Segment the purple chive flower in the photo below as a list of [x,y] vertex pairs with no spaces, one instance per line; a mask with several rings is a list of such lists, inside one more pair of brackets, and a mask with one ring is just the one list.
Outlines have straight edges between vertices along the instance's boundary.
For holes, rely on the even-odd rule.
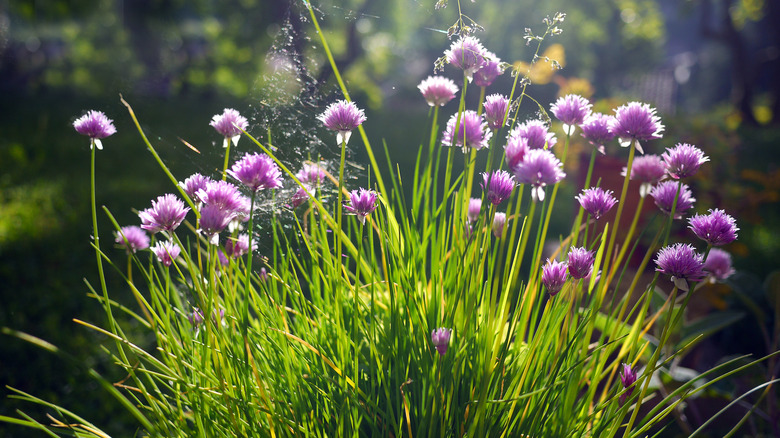
[[709,252],[707,258],[704,263],[703,270],[711,275],[712,280],[724,280],[731,276],[735,271],[732,266],[732,262],[731,255],[726,251],[716,248],[712,248]]
[[526,154],[529,150],[528,141],[526,138],[518,136],[510,136],[505,147],[505,154],[508,167],[514,172],[514,170],[524,159]]
[[180,249],[178,245],[170,241],[158,241],[151,249],[161,263],[167,267],[171,266],[172,262],[178,257],[180,253]]
[[604,190],[598,187],[594,187],[585,189],[574,199],[577,199],[584,210],[586,211],[597,220],[612,208],[618,201],[612,195],[613,192],[609,190]]
[[560,98],[551,106],[551,110],[555,117],[561,121],[564,125],[564,130],[567,134],[571,134],[576,126],[583,124],[584,120],[591,112],[591,105],[587,99],[578,95],[570,94]]
[[467,154],[469,147],[478,150],[487,147],[492,134],[487,128],[487,124],[482,116],[471,110],[465,110],[460,116],[460,123],[457,132],[457,138],[453,138],[456,134],[455,126],[458,121],[458,114],[454,114],[449,120],[445,131],[443,135],[442,143],[447,146],[459,146],[463,148],[463,152]]
[[329,130],[337,131],[337,144],[348,143],[352,131],[360,125],[366,120],[365,114],[363,110],[358,108],[354,102],[349,102],[345,100],[341,100],[329,105],[323,114],[317,117],[324,125]]
[[493,219],[492,228],[493,235],[497,238],[501,237],[507,220],[506,213],[500,212],[496,212]]
[[313,186],[317,186],[325,179],[326,175],[324,164],[316,163],[305,163],[300,170],[296,173],[296,177],[301,183]]
[[127,250],[128,254],[133,253],[139,250],[143,250],[149,247],[150,243],[150,239],[147,233],[141,228],[137,226],[126,226],[115,232],[115,243]]
[[239,112],[234,109],[226,108],[222,114],[214,115],[210,124],[214,129],[224,137],[223,147],[227,148],[229,139],[236,146],[241,134],[248,127],[248,123],[247,119],[240,115]]
[[432,342],[434,346],[437,350],[441,357],[446,354],[450,341],[452,329],[445,328],[441,327],[443,328],[438,328],[432,331],[431,336]]
[[323,165],[306,163],[296,174],[296,178],[300,181],[302,185],[291,198],[291,208],[296,208],[305,202],[316,190],[316,189],[324,179],[326,175]]
[[500,94],[492,94],[485,99],[484,106],[485,117],[490,129],[495,131],[501,128],[504,124],[505,117],[507,114],[507,110],[509,105],[509,101],[507,97]]
[[199,190],[205,188],[206,184],[212,181],[210,178],[199,173],[195,173],[186,179],[182,182],[179,182],[179,185],[189,197],[193,200],[197,202],[204,202],[196,195]]
[[[202,324],[205,320],[203,313],[199,308],[193,308],[193,312],[188,315],[188,319],[191,324],[196,328]],[[214,310],[212,321],[217,325],[221,325],[223,321],[225,312],[224,308],[218,310]],[[218,323],[217,314],[219,317],[219,321]]]
[[293,209],[297,208],[309,199],[310,199],[310,195],[315,189],[308,187],[299,187],[297,191],[293,195],[290,200],[290,204],[289,207]]
[[365,224],[365,218],[377,208],[377,193],[372,190],[368,190],[361,188],[358,190],[354,190],[350,192],[350,205],[344,205],[344,209],[350,214],[356,215],[361,224]]
[[[245,233],[237,235],[237,238],[229,238],[225,245],[225,252],[228,257],[233,258],[240,257],[248,253],[249,253],[249,235]],[[253,238],[252,245],[252,252],[258,248],[257,243]]]
[[581,135],[591,144],[595,146],[603,156],[605,153],[604,145],[614,139],[614,134],[609,130],[609,126],[613,118],[612,116],[601,114],[603,113],[592,113],[586,117],[581,125],[582,131]]
[[541,280],[550,295],[554,296],[561,290],[567,279],[567,263],[548,259],[547,263],[543,268]]
[[189,321],[192,326],[197,328],[198,327],[204,322],[203,314],[202,313],[198,308],[194,308],[192,312],[187,315],[187,317]]
[[593,269],[594,261],[594,255],[593,251],[590,251],[583,247],[574,247],[570,249],[567,257],[568,271],[572,278],[577,279],[582,279],[590,276]]
[[269,275],[265,267],[261,267],[258,274],[259,279],[264,282],[268,280],[269,276]]
[[477,38],[470,36],[459,38],[457,41],[453,42],[449,50],[445,51],[445,55],[448,63],[463,70],[469,81],[471,81],[474,73],[482,67],[486,63],[485,58],[486,50],[482,45]]
[[566,176],[562,169],[562,164],[551,151],[542,149],[531,149],[525,155],[524,160],[512,169],[518,183],[523,184],[529,184],[533,186],[531,193],[534,201],[544,201],[544,187],[548,185],[556,184]]
[[138,214],[142,222],[141,228],[146,230],[153,234],[158,232],[165,231],[171,232],[177,228],[181,223],[190,209],[184,207],[184,203],[171,193],[157,197],[156,201],[152,201],[152,208],[145,209]]
[[689,290],[688,281],[699,281],[706,277],[703,268],[703,256],[697,253],[692,245],[686,244],[678,243],[673,245],[662,248],[658,253],[655,261],[657,266],[657,271],[670,276],[676,287],[686,292]]
[[519,137],[526,138],[529,149],[550,149],[557,143],[557,139],[553,133],[549,132],[546,124],[539,120],[531,120],[517,126],[515,128],[510,134],[510,139],[513,137]]
[[[666,173],[666,166],[660,156],[652,154],[648,154],[642,156],[636,157],[633,162],[630,177],[631,180],[637,180],[641,182],[640,191],[640,196],[645,197],[652,190],[652,186],[665,177]],[[625,177],[626,173],[625,166],[621,174]]]
[[200,209],[199,231],[205,235],[210,243],[216,245],[218,242],[218,236],[230,223],[236,217],[236,212],[231,210],[226,210],[217,205],[207,204]]
[[710,160],[698,147],[685,143],[679,143],[673,148],[667,148],[666,152],[661,155],[666,167],[666,171],[671,178],[676,179],[682,179],[694,175],[703,163]]
[[664,127],[660,122],[660,118],[656,114],[656,110],[647,104],[638,102],[631,102],[622,106],[615,110],[615,117],[610,124],[610,131],[617,137],[621,138],[621,146],[626,147],[630,146],[632,142],[640,153],[644,153],[639,141],[644,141],[661,138]]
[[225,254],[222,249],[218,249],[217,252],[217,257],[220,263],[220,265],[224,267],[229,265],[229,260]]
[[226,181],[219,180],[217,181],[211,181],[206,183],[205,187],[196,192],[196,197],[205,204],[217,206],[224,210],[243,213],[245,209],[247,214],[249,206],[246,204],[245,197],[241,194],[236,186]]
[[493,53],[486,50],[483,54],[484,63],[473,75],[474,84],[481,87],[488,87],[494,82],[496,78],[502,74],[501,63],[500,59]]
[[494,205],[497,205],[510,196],[515,184],[512,175],[505,171],[501,170],[495,170],[492,174],[482,173],[483,181],[481,185],[486,194],[486,199]]
[[418,85],[418,88],[427,102],[431,106],[443,106],[455,97],[456,93],[459,91],[459,87],[451,79],[439,76],[429,76]]
[[635,388],[631,386],[637,381],[637,374],[636,370],[633,370],[630,364],[625,364],[625,362],[622,366],[622,370],[620,374],[620,380],[622,385],[624,389],[628,389],[619,397],[619,403],[621,407],[625,402],[631,395],[634,389]]
[[[678,182],[669,180],[663,181],[650,190],[649,195],[654,198],[656,204],[660,210],[667,214],[671,214],[678,188]],[[680,188],[679,197],[676,204],[674,218],[679,219],[687,210],[691,208],[696,200],[686,184],[682,184]]]
[[476,222],[479,216],[482,202],[480,198],[470,198],[467,216],[470,223]]
[[232,167],[226,172],[238,180],[253,192],[256,192],[260,190],[278,188],[282,186],[281,177],[281,173],[278,166],[270,157],[265,154],[254,153],[245,155],[242,159],[234,163]]
[[711,210],[708,215],[695,215],[689,219],[690,228],[696,236],[714,246],[721,246],[732,242],[737,239],[737,232],[740,228],[737,228],[735,219],[724,211],[719,209]]
[[113,124],[113,121],[106,116],[103,112],[91,110],[83,116],[77,119],[73,124],[76,131],[80,134],[87,136],[91,139],[91,148],[93,144],[99,150],[103,149],[101,139],[107,137],[116,133],[116,129]]

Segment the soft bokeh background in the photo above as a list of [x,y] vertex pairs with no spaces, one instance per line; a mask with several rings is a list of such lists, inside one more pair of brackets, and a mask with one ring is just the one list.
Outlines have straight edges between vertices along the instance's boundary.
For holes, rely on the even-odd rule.
[[[73,317],[101,324],[104,317],[85,283],[97,283],[94,254],[90,247],[88,141],[72,131],[71,123],[86,110],[99,109],[115,120],[119,133],[103,141],[106,149],[98,154],[98,204],[109,208],[122,225],[139,223],[134,211],[148,207],[150,199],[172,189],[147,152],[119,99],[120,93],[133,107],[148,135],[181,181],[193,171],[214,172],[221,163],[221,138],[207,125],[212,116],[231,106],[251,118],[251,133],[278,146],[284,159],[294,162],[311,151],[328,159],[338,152],[314,118],[339,94],[306,10],[296,0],[0,0],[0,326],[23,331],[50,341],[116,383],[125,378],[102,350],[111,346],[106,339],[73,322]],[[555,72],[544,61],[533,68],[529,93],[546,108],[558,96],[572,91],[590,97],[603,112],[632,99],[656,105],[667,128],[665,138],[654,145],[654,153],[682,141],[699,145],[712,159],[693,183],[699,212],[722,207],[739,219],[740,241],[730,246],[738,273],[729,285],[708,288],[696,304],[696,313],[742,315],[735,322],[717,333],[685,360],[689,368],[702,370],[729,355],[747,353],[761,355],[778,348],[770,333],[776,321],[770,307],[779,301],[778,285],[780,172],[777,150],[780,134],[780,3],[773,0],[547,0],[480,0],[463,2],[464,13],[487,29],[476,35],[506,63],[529,62],[533,53],[522,39],[525,27],[541,32],[543,18],[558,11],[567,13],[562,35],[547,40],[542,53],[565,67]],[[450,44],[445,33],[458,17],[455,0],[445,9],[434,11],[435,0],[314,0],[318,16],[354,99],[368,111],[367,129],[376,148],[385,140],[403,175],[409,174],[418,146],[427,137],[427,109],[415,86],[432,71],[433,63]],[[119,436],[129,436],[134,429],[128,417],[76,366],[12,337],[1,335],[0,348],[0,415],[12,415],[20,407],[39,416],[42,412],[8,398],[8,385],[65,405]],[[760,368],[751,376],[736,377],[716,390],[679,420],[695,426],[725,400],[766,379],[772,372]],[[742,432],[749,435],[778,420],[778,407],[765,402]],[[122,266],[124,254],[110,248],[110,222],[100,219],[102,245]],[[132,306],[132,299],[116,278],[108,278],[115,299]],[[365,178],[359,144],[353,141],[354,178]],[[513,79],[506,73],[487,91],[508,93]],[[25,436],[31,432],[0,424],[0,437]],[[578,160],[570,160],[568,171],[576,182]],[[539,109],[528,103],[523,117],[534,117]],[[580,188],[572,181],[565,190],[571,196]],[[443,73],[457,80],[458,73],[447,68]],[[139,342],[154,345],[139,334]],[[250,150],[247,141],[238,150]]]

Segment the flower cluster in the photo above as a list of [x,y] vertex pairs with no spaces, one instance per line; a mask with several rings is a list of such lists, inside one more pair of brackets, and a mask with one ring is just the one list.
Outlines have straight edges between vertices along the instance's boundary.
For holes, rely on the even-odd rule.
[[457,85],[450,79],[439,76],[430,76],[418,85],[418,88],[426,101],[431,106],[443,106],[454,98],[459,89]]
[[99,150],[103,149],[101,139],[112,135],[117,132],[112,120],[107,118],[103,112],[91,110],[86,114],[76,120],[73,124],[74,128],[78,133],[86,136],[91,139],[91,147],[94,146]]
[[442,327],[436,329],[432,331],[431,335],[431,339],[433,344],[440,356],[444,356],[448,349],[452,333],[452,329]]
[[317,117],[327,129],[337,132],[337,144],[347,144],[352,131],[362,124],[366,119],[364,111],[358,108],[354,102],[349,102],[345,100],[340,100],[328,106],[323,114]]
[[582,208],[597,220],[599,219],[607,212],[618,202],[617,199],[612,196],[612,191],[608,190],[604,190],[599,187],[595,187],[583,190],[581,194],[576,197]]
[[248,122],[246,118],[240,115],[240,114],[237,110],[230,108],[226,108],[222,114],[214,115],[210,124],[216,131],[224,137],[223,147],[227,148],[230,140],[236,147],[242,133],[248,126]]
[[454,114],[449,120],[442,141],[444,145],[453,147],[458,146],[462,148],[465,154],[471,149],[478,150],[488,147],[488,143],[493,134],[487,129],[488,125],[483,116],[472,110],[467,110],[458,114]]
[[367,216],[377,208],[377,194],[375,191],[362,188],[358,190],[353,190],[350,194],[350,204],[343,207],[349,214],[356,215],[361,224],[364,224]]
[[612,134],[621,139],[621,146],[628,147],[633,143],[640,153],[644,153],[643,149],[640,144],[640,141],[646,141],[660,138],[665,127],[660,123],[660,119],[656,114],[656,110],[645,103],[635,102],[631,102],[616,109],[614,118],[610,122],[609,128]]
[[569,94],[560,98],[552,105],[551,110],[555,117],[561,121],[564,125],[564,131],[569,135],[572,133],[575,127],[583,124],[586,118],[590,115],[592,105],[583,96]]
[[567,279],[568,274],[567,265],[565,262],[561,262],[554,260],[548,260],[542,271],[541,281],[550,295],[554,296],[562,289]]

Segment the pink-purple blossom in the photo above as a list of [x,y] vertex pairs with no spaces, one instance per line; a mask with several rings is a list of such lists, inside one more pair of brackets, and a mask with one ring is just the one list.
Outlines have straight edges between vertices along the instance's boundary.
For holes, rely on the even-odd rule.
[[524,159],[526,154],[529,150],[528,141],[525,137],[517,136],[510,136],[505,147],[505,151],[506,161],[509,169],[514,172],[514,170]]
[[436,349],[440,356],[444,356],[447,352],[451,337],[452,329],[440,327],[432,331],[431,336],[432,343]]
[[467,215],[468,221],[472,223],[477,221],[480,213],[481,207],[482,202],[480,198],[470,198]]
[[204,202],[197,196],[197,192],[202,189],[205,188],[206,184],[212,181],[212,179],[199,173],[195,173],[186,179],[183,182],[179,182],[179,185],[190,198],[191,199],[197,202]]
[[139,250],[143,250],[149,247],[150,243],[150,239],[147,233],[143,229],[138,226],[126,226],[115,232],[115,243],[120,247],[125,249],[129,253],[127,254],[134,253]]
[[507,219],[506,213],[502,212],[496,212],[493,219],[492,225],[492,229],[493,235],[497,238],[501,238]]
[[326,176],[324,168],[324,164],[316,163],[305,163],[301,169],[296,173],[296,177],[302,185],[291,198],[291,207],[296,208],[309,199]]
[[158,241],[151,249],[161,263],[167,267],[171,266],[172,262],[179,256],[180,252],[180,248],[176,243],[169,241]]
[[218,205],[210,204],[205,204],[200,209],[199,231],[205,235],[210,243],[216,245],[218,242],[218,236],[230,223],[237,215],[236,211],[224,209]]
[[525,155],[524,159],[512,170],[515,176],[516,181],[521,184],[528,184],[533,187],[531,192],[533,200],[538,201],[544,201],[544,186],[556,184],[566,176],[562,169],[562,164],[553,153],[548,150],[542,149],[531,149]]
[[[652,154],[648,154],[637,157],[633,160],[630,176],[630,180],[636,180],[640,182],[640,196],[645,197],[652,190],[652,186],[658,182],[666,176],[666,166],[660,156]],[[626,173],[625,166],[621,174],[625,177]]]
[[541,279],[542,283],[550,294],[552,296],[556,295],[563,287],[568,277],[567,268],[567,263],[548,259],[544,267],[543,267]]
[[620,375],[620,380],[623,387],[626,391],[622,393],[619,399],[619,403],[621,407],[625,402],[631,395],[634,389],[633,385],[637,380],[637,374],[636,370],[633,370],[630,364],[623,363],[621,368],[622,368]]
[[684,291],[689,291],[688,281],[700,281],[706,276],[703,270],[703,256],[695,251],[693,245],[678,243],[662,248],[658,253],[655,262],[657,266],[656,271],[670,276],[676,287]]
[[680,184],[679,197],[675,203],[675,199],[678,193],[678,181],[667,180],[661,182],[650,190],[649,195],[654,198],[655,203],[659,209],[668,215],[671,214],[673,206],[675,211],[674,218],[679,219],[692,207],[696,199],[692,197],[692,193],[686,184]]
[[584,210],[586,211],[597,220],[599,219],[615,205],[618,201],[612,194],[612,190],[605,190],[599,187],[591,187],[593,188],[584,189],[576,198]]
[[459,89],[459,88],[451,79],[439,76],[429,76],[418,85],[418,88],[426,101],[431,106],[443,106],[454,98]]
[[724,210],[716,209],[710,210],[708,215],[695,215],[689,219],[689,227],[697,237],[714,246],[722,246],[737,240],[737,232],[740,228],[737,228],[735,219],[731,216],[726,214]]
[[481,87],[487,87],[491,85],[499,75],[500,76],[503,72],[500,59],[492,52],[486,50],[483,54],[484,64],[474,73],[473,78],[474,84]]
[[152,207],[144,210],[138,214],[142,222],[141,228],[146,230],[153,234],[162,231],[172,232],[181,224],[190,209],[185,207],[182,201],[172,194],[168,194],[160,196],[152,202]]
[[477,150],[488,147],[488,142],[492,136],[492,132],[487,129],[487,123],[482,116],[471,110],[466,110],[460,114],[460,121],[459,126],[456,131],[456,126],[459,114],[454,114],[449,120],[445,131],[443,135],[442,143],[447,146],[458,146],[463,148],[463,152],[467,153],[469,149],[473,149]]
[[735,271],[732,266],[732,259],[730,253],[718,248],[712,248],[709,252],[706,260],[705,260],[703,268],[705,272],[709,273],[714,280],[724,280],[731,276]]
[[551,107],[551,111],[556,118],[564,124],[564,131],[570,134],[575,126],[583,124],[584,120],[591,112],[591,105],[587,99],[581,96],[573,94],[569,94],[558,99]]
[[362,124],[366,119],[364,111],[358,108],[354,102],[349,102],[345,100],[340,100],[333,103],[326,108],[325,112],[317,117],[327,129],[332,130],[337,132],[337,143],[348,143],[352,131]]
[[486,97],[483,107],[486,120],[490,129],[494,131],[498,130],[504,125],[504,121],[507,114],[507,110],[509,106],[509,101],[507,97],[500,94],[493,94]]
[[568,273],[575,279],[582,279],[590,276],[593,269],[594,261],[594,255],[593,251],[590,251],[583,247],[572,247],[567,256]]
[[665,165],[667,174],[674,179],[681,179],[689,177],[695,174],[703,163],[710,160],[698,147],[685,143],[679,143],[673,148],[669,148],[661,155]]
[[621,138],[621,146],[628,147],[632,142],[640,153],[644,152],[639,142],[660,138],[664,128],[656,114],[656,109],[645,103],[635,102],[631,102],[627,104],[619,107],[615,111],[615,117],[611,120],[610,131],[617,137]]
[[356,215],[361,224],[364,224],[366,217],[376,209],[377,205],[377,193],[372,190],[368,190],[364,188],[360,188],[359,190],[354,190],[350,192],[350,205],[345,204],[344,207],[348,214]]
[[600,113],[592,113],[586,117],[581,125],[582,131],[581,136],[587,140],[591,144],[595,146],[599,152],[603,155],[605,154],[605,145],[614,139],[614,134],[609,130],[609,126],[614,117]]
[[91,148],[93,144],[98,150],[102,150],[102,143],[100,140],[116,133],[116,129],[113,124],[113,121],[106,116],[103,112],[99,111],[90,110],[83,116],[77,119],[73,124],[75,130],[80,134],[87,136],[92,140]]
[[486,62],[485,60],[486,50],[482,45],[477,38],[470,36],[460,38],[452,44],[449,50],[445,51],[445,56],[448,63],[462,70],[470,82],[475,72],[481,68]]
[[515,183],[511,174],[502,170],[496,170],[490,174],[486,173],[482,173],[483,181],[481,185],[485,193],[486,199],[494,205],[497,205],[510,196],[515,184]]
[[271,157],[265,154],[254,153],[248,154],[235,163],[227,173],[238,180],[252,192],[256,192],[260,190],[278,188],[282,186],[281,177],[281,172],[278,166]]
[[[234,238],[229,238],[225,244],[225,253],[228,257],[233,258],[240,257],[248,253],[250,249],[249,244],[249,234],[243,233]],[[252,251],[257,250],[257,243],[253,238],[252,243]]]
[[236,186],[226,181],[219,180],[217,181],[210,181],[201,189],[196,192],[196,197],[206,204],[219,206],[222,210],[245,213],[248,214],[249,205],[245,205],[245,197],[240,192]]
[[326,178],[325,165],[321,163],[304,163],[301,169],[296,174],[296,178],[302,183],[306,185],[314,186],[318,185]]
[[531,120],[518,125],[513,129],[509,135],[510,139],[514,137],[521,137],[526,139],[528,147],[532,149],[550,149],[557,143],[557,139],[553,133],[548,131],[548,126],[540,120]]
[[210,124],[215,130],[225,138],[223,145],[223,147],[228,147],[228,139],[231,139],[234,145],[236,145],[243,131],[245,131],[248,126],[248,122],[246,118],[240,115],[240,114],[237,110],[230,108],[225,108],[222,114],[214,115]]

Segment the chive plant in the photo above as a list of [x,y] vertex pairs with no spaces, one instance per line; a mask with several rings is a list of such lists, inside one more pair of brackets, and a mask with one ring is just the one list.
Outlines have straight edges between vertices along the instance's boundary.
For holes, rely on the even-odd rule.
[[[128,377],[113,385],[92,373],[138,420],[138,436],[173,437],[270,436],[609,436],[640,437],[663,426],[685,400],[747,366],[729,360],[670,392],[660,392],[652,378],[686,349],[670,350],[672,329],[681,322],[688,300],[705,278],[725,278],[731,267],[708,268],[708,253],[729,260],[717,246],[736,240],[736,221],[720,209],[692,219],[692,229],[708,243],[702,254],[693,245],[669,244],[670,235],[694,201],[682,180],[708,159],[692,144],[669,151],[662,159],[648,159],[664,129],[651,105],[633,102],[616,109],[614,115],[591,113],[591,103],[581,96],[565,95],[550,107],[554,117],[563,123],[560,141],[547,120],[518,120],[529,82],[526,72],[511,69],[515,81],[508,95],[485,96],[485,89],[509,67],[484,48],[459,18],[453,32],[461,34],[435,66],[462,73],[462,85],[441,76],[429,76],[418,87],[430,107],[430,134],[417,155],[413,182],[379,167],[362,124],[367,117],[349,95],[311,5],[304,2],[345,99],[330,105],[319,119],[334,132],[342,154],[336,176],[322,162],[308,161],[290,169],[275,154],[275,149],[249,134],[247,120],[230,108],[210,122],[224,139],[225,163],[220,174],[176,178],[159,157],[128,103],[123,101],[144,142],[171,181],[172,189],[139,214],[141,227],[121,226],[103,209],[116,228],[116,242],[125,249],[126,267],[99,245],[94,196],[95,151],[114,128],[101,112],[91,112],[75,122],[76,130],[92,139],[94,243],[101,284],[93,295],[106,311],[106,327],[76,321],[105,335],[115,343],[107,352]],[[571,139],[580,135],[594,145],[578,210],[568,236],[549,235]],[[47,424],[23,414],[0,419],[51,435],[103,437],[103,431],[77,414],[15,389],[16,397],[52,408]],[[594,173],[595,154],[618,141],[629,150],[620,196],[591,184],[603,176]],[[352,191],[344,177],[345,154],[350,135],[357,131],[368,156],[373,180]],[[257,254],[257,204],[280,196],[283,183],[298,190],[268,222],[271,253]],[[130,308],[115,302],[105,282],[106,275],[122,276],[139,306]],[[646,193],[652,196],[662,212],[646,237],[637,228]],[[123,328],[121,312],[152,334],[155,344],[144,350]],[[544,40],[559,33],[564,14],[547,17],[543,34],[524,37],[536,47],[535,63]],[[230,167],[229,152],[242,135],[251,149]],[[473,77],[481,91],[477,109],[467,108],[466,98]],[[629,227],[623,219],[629,197],[641,197]],[[655,284],[660,275],[670,275],[675,287],[667,295]],[[443,131],[439,125],[439,110],[455,108]],[[643,181],[641,194],[627,191],[630,179]],[[65,355],[46,342],[17,333],[44,348]],[[293,217],[293,230],[280,225],[279,215]],[[487,155],[487,168],[477,169],[476,154]],[[635,253],[642,260],[629,271],[628,256]],[[453,170],[459,154],[465,160],[462,172]],[[406,184],[412,184],[411,199],[403,195]],[[543,251],[552,240],[555,250]]]

